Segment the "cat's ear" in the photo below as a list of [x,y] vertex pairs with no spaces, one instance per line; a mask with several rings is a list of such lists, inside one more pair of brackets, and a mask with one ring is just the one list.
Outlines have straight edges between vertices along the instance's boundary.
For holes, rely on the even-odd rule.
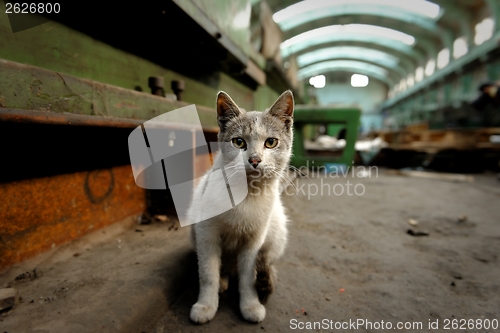
[[243,113],[236,104],[231,98],[228,94],[223,91],[220,91],[217,96],[217,118],[220,129],[223,130],[227,121],[233,118],[237,117]]
[[291,91],[287,90],[279,96],[275,103],[271,106],[267,112],[271,115],[277,117],[282,121],[283,121],[288,128],[290,127],[293,121],[294,101],[293,95]]

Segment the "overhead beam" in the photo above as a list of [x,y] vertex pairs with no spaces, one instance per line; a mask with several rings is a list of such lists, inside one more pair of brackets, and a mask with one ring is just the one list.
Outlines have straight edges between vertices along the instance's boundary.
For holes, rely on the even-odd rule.
[[433,33],[436,31],[436,24],[433,19],[403,11],[400,9],[389,6],[373,4],[366,4],[362,6],[355,3],[350,4],[335,5],[310,11],[290,17],[278,23],[281,29],[285,32],[289,30],[300,26],[306,23],[324,18],[330,18],[349,15],[374,15],[393,19],[417,25],[422,28]]
[[311,76],[337,71],[347,71],[367,75],[375,78],[386,83],[390,87],[394,86],[395,81],[388,76],[388,71],[381,67],[363,62],[359,61],[341,60],[336,60],[332,61],[327,61],[308,66],[299,70],[298,75],[299,79],[304,79]]
[[332,47],[360,47],[369,49],[379,51],[393,55],[399,59],[399,65],[404,68],[407,73],[413,73],[415,69],[419,64],[416,59],[409,56],[396,50],[382,46],[377,44],[349,41],[345,42],[336,42],[328,43],[310,47],[294,54],[293,57],[298,57],[303,54]]
[[305,50],[314,46],[336,42],[358,42],[378,45],[390,49],[395,50],[415,59],[416,63],[424,63],[427,58],[425,54],[415,49],[409,45],[387,38],[380,38],[382,37],[375,38],[369,35],[357,34],[352,35],[346,34],[329,34],[297,43],[281,50],[281,54],[285,58],[291,55]]
[[401,78],[406,78],[407,72],[399,64],[399,59],[393,55],[380,51],[362,47],[342,46],[340,47],[333,47],[320,49],[303,54],[297,57],[297,63],[300,68],[324,61],[333,60],[343,60],[347,59],[352,60],[357,60],[377,65],[386,69]]

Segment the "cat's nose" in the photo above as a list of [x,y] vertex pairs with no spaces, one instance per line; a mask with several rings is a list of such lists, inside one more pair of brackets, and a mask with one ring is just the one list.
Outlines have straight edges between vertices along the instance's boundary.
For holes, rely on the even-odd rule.
[[258,165],[261,161],[261,159],[257,157],[253,157],[248,160],[251,165],[255,168],[257,168]]

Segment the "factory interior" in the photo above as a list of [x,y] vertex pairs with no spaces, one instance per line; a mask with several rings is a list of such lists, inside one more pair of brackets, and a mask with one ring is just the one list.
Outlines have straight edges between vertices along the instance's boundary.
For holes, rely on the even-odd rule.
[[[442,332],[500,332],[500,0],[157,0],[103,5],[102,1],[18,3],[0,0],[0,136],[2,152],[0,187],[0,332],[241,332]],[[273,293],[265,305],[266,319],[253,324],[240,312],[238,282],[230,281],[228,289],[220,294],[217,314],[202,326],[189,318],[200,291],[197,255],[191,241],[191,227],[182,223],[179,186],[190,194],[200,178],[214,166],[215,148],[223,124],[220,119],[218,92],[225,91],[242,110],[267,112],[285,90],[293,94],[293,144],[289,161],[280,177],[280,195],[288,220],[288,245],[274,265],[278,271]],[[147,169],[133,158],[142,154],[160,175],[159,181],[141,183]],[[172,147],[184,160],[157,158],[153,147]],[[174,184],[169,174],[183,171],[185,179]],[[138,132],[142,146],[131,144]],[[226,178],[232,209],[236,207]]]

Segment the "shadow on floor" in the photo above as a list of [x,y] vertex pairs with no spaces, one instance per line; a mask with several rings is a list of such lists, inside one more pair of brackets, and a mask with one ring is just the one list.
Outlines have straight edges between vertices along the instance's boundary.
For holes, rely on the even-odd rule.
[[[160,326],[164,329],[169,329],[169,326],[178,328],[180,323],[183,326],[197,326],[189,318],[190,309],[194,303],[196,303],[199,291],[198,270],[196,253],[191,250],[181,252],[172,260],[162,269],[157,271],[158,275],[163,279],[167,281],[164,291],[165,296],[168,303],[168,313],[165,314],[156,325],[156,327]],[[236,322],[240,321],[244,323],[245,321],[239,310],[239,303],[238,282],[237,278],[231,278],[229,282],[229,286],[228,290],[220,295],[218,310],[215,319],[220,316],[229,317]]]

